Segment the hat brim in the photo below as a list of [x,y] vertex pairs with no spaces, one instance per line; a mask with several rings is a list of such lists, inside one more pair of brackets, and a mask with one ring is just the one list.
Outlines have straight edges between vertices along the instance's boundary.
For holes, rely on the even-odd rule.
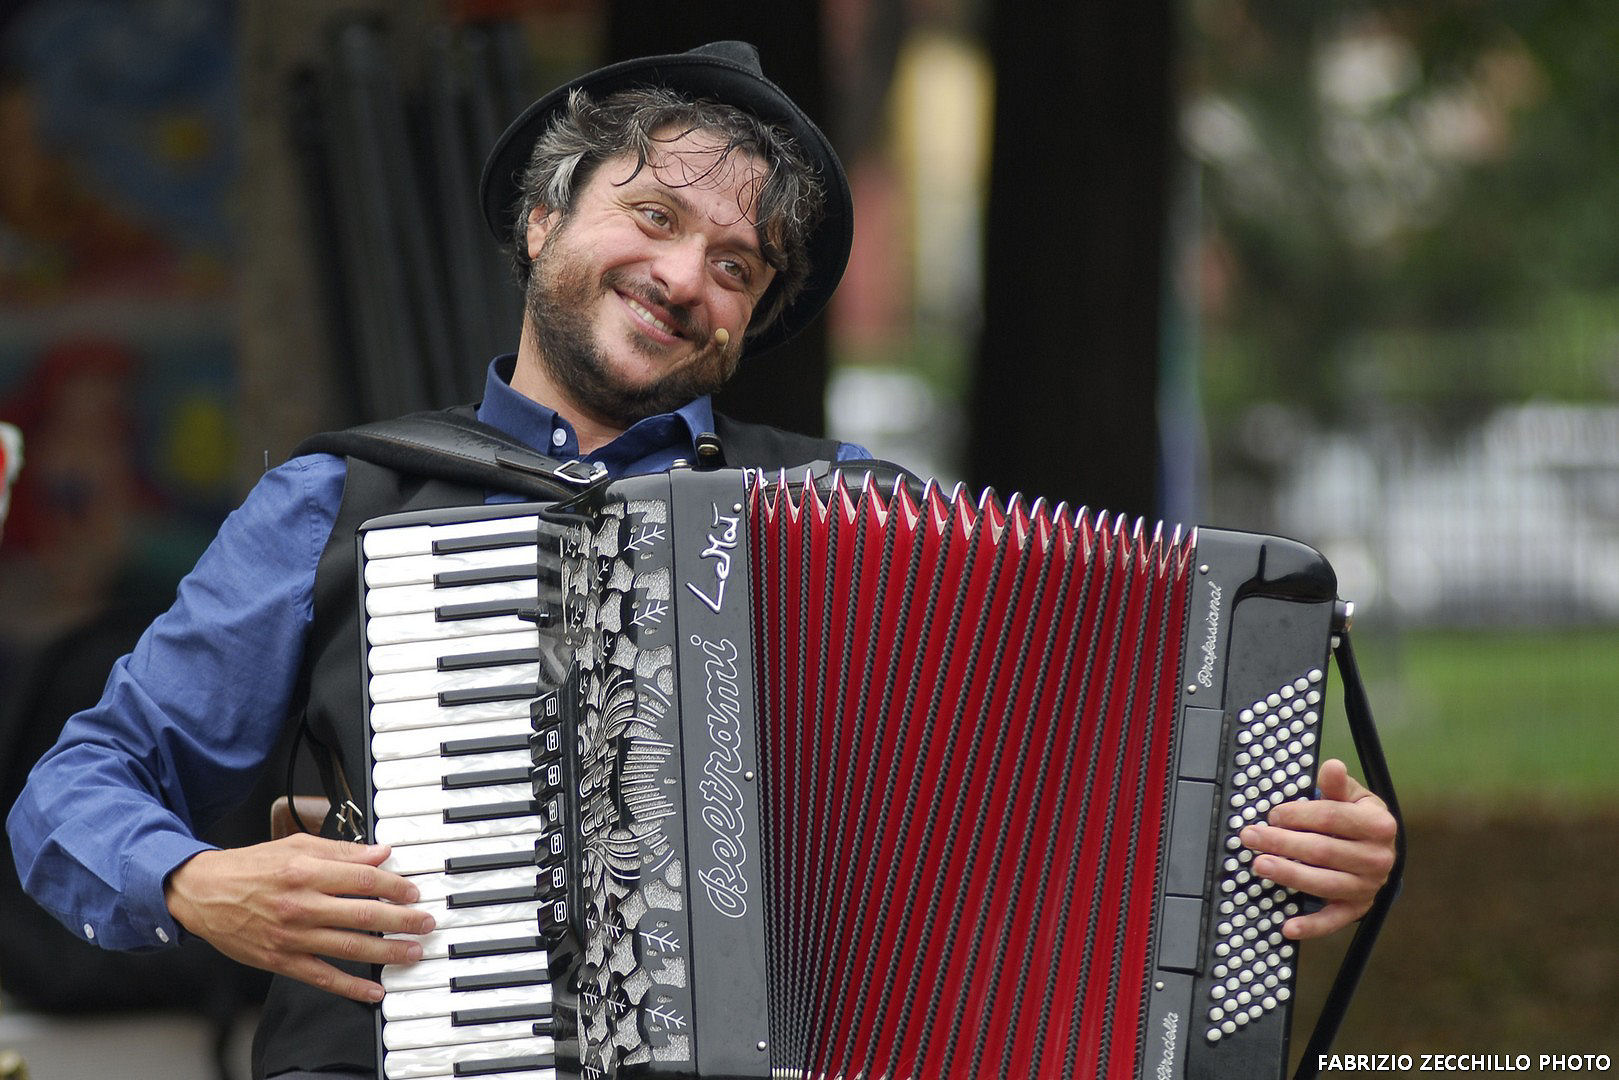
[[767,329],[747,341],[744,356],[760,355],[802,331],[826,305],[846,269],[852,240],[853,213],[851,192],[841,162],[824,134],[782,90],[759,73],[721,55],[698,51],[629,60],[603,67],[564,84],[534,102],[502,133],[486,162],[480,184],[484,217],[495,237],[503,244],[511,241],[514,217],[520,202],[520,179],[534,145],[575,88],[597,98],[637,86],[665,87],[690,96],[736,106],[785,129],[794,139],[825,187],[825,213],[807,241],[810,270],[802,290]]

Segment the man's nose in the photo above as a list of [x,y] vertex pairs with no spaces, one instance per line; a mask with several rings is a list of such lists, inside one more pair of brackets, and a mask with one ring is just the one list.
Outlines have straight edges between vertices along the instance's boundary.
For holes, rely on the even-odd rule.
[[691,304],[699,299],[706,276],[706,246],[699,237],[689,236],[662,244],[652,266],[652,274],[656,282],[664,289],[669,303],[677,305]]

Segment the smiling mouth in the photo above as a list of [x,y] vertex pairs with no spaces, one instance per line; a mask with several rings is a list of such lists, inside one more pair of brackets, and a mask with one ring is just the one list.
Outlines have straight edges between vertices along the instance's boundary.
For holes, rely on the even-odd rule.
[[624,300],[629,309],[643,322],[652,328],[668,336],[679,338],[685,337],[680,328],[659,317],[633,297],[621,292],[619,294]]

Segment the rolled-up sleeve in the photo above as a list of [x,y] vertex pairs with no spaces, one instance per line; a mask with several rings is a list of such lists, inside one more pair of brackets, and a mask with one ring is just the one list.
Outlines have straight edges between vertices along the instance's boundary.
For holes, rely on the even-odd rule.
[[7,822],[23,887],[76,934],[110,949],[161,947],[178,941],[181,932],[167,911],[162,890],[171,870],[207,846],[195,834],[242,800],[277,743],[292,703],[311,615],[314,574],[340,502],[345,471],[340,459],[314,454],[269,471],[224,525],[193,571],[181,582],[174,605],[148,628],[130,654],[117,661],[99,704],[69,719],[57,744],[37,763]]

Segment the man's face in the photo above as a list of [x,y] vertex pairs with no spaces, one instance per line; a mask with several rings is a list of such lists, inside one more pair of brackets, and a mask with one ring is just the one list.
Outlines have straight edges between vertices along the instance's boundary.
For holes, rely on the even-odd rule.
[[[757,158],[738,152],[722,158],[723,142],[709,133],[693,132],[659,144],[638,174],[630,154],[603,162],[580,189],[568,214],[534,212],[527,234],[532,267],[525,310],[547,373],[556,385],[597,418],[627,427],[640,418],[677,408],[697,396],[717,390],[734,371],[741,354],[744,330],[775,272],[764,259],[752,217],[765,170]],[[720,345],[714,331],[724,329],[728,342]]]

